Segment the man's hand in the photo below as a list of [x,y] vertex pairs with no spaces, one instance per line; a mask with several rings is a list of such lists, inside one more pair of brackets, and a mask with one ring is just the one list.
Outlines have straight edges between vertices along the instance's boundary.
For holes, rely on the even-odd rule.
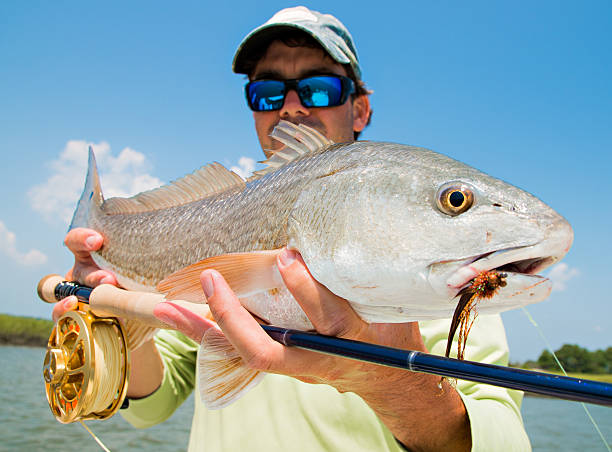
[[81,228],[76,228],[68,232],[64,242],[75,257],[75,262],[73,267],[66,275],[66,279],[77,281],[91,287],[95,287],[101,284],[109,284],[118,285],[115,275],[111,272],[99,268],[93,260],[90,253],[99,250],[103,243],[103,237],[97,232],[91,229]]
[[[97,250],[102,246],[103,238],[99,233],[93,230],[84,228],[76,228],[69,231],[65,238],[64,243],[75,256],[75,262],[72,268],[67,273],[65,277],[66,281],[77,281],[90,287],[95,287],[103,283],[118,285],[115,275],[111,272],[100,269],[93,260],[90,253]],[[66,311],[77,309],[77,300],[75,296],[70,296],[55,304],[52,314],[55,323]]]
[[[285,347],[270,338],[240,302],[220,274],[212,269],[202,273],[201,282],[213,315],[226,337],[235,347],[249,367],[263,371],[288,375],[310,383],[324,383],[335,387],[341,392],[351,391],[360,395],[398,439],[409,448],[429,450],[469,450],[471,446],[469,423],[463,404],[458,394],[446,382],[439,388],[440,377],[385,367],[344,358],[321,354],[297,348]],[[417,323],[389,324],[368,324],[357,315],[347,301],[335,295],[313,279],[299,254],[284,249],[276,263],[286,285],[305,312],[319,333],[399,348],[426,351]],[[170,320],[183,332],[199,342],[212,324],[176,310],[170,303],[164,303],[156,308],[156,314],[164,321]]]

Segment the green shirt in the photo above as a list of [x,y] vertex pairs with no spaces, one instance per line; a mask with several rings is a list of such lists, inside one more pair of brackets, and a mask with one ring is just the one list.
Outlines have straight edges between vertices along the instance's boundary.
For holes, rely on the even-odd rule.
[[[269,374],[255,387],[233,404],[221,410],[207,410],[196,395],[189,447],[189,451],[267,451],[275,449],[298,451],[403,451],[391,433],[361,398],[353,393],[340,393],[330,386],[306,384],[290,377]],[[456,387],[466,407],[470,420],[473,451],[527,451],[531,449],[520,415],[522,392],[459,380]],[[145,428],[165,421],[188,396],[197,384],[195,373],[199,345],[175,331],[161,331],[155,339],[165,366],[164,378],[160,388],[147,398],[130,401],[130,407],[120,412],[134,427]],[[508,348],[504,329],[499,315],[478,316],[470,334],[466,351],[466,359],[505,366],[508,362]],[[431,353],[444,354],[450,320],[419,322],[426,347]]]

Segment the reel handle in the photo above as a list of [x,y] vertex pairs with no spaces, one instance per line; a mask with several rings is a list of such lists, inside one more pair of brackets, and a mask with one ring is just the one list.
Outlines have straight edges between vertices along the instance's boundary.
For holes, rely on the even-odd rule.
[[[170,329],[174,328],[155,317],[153,312],[156,305],[165,301],[165,295],[155,293],[132,291],[121,289],[109,284],[103,284],[93,289],[89,295],[89,307],[93,314],[100,317],[119,317],[137,321],[149,326],[157,328]],[[59,301],[56,295],[56,287],[65,281],[60,275],[48,275],[40,280],[37,290],[40,298],[45,302],[52,303]],[[203,317],[211,319],[210,311],[207,305],[180,300],[173,300],[172,303]]]

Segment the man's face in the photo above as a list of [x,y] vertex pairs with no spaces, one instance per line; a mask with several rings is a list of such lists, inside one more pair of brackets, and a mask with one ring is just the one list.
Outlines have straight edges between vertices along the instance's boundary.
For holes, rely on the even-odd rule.
[[[353,130],[362,130],[365,124],[361,125],[361,121],[355,119],[359,114],[350,98],[342,105],[334,107],[307,108],[302,105],[298,96],[294,90],[290,90],[287,94],[282,109],[274,111],[253,112],[256,130],[262,149],[274,151],[281,149],[284,145],[268,136],[281,119],[297,124],[304,124],[314,128],[335,142],[353,141]],[[299,47],[290,47],[279,41],[273,41],[265,54],[258,62],[252,74],[251,80],[266,79],[274,79],[278,80],[297,79],[315,75],[347,75],[345,68],[330,58],[321,48]],[[266,152],[266,157],[270,156],[273,152]]]

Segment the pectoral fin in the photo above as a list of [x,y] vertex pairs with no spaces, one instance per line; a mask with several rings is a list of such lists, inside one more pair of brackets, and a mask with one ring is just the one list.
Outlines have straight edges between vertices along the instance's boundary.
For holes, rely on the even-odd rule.
[[200,282],[200,275],[202,271],[209,269],[215,269],[223,276],[238,297],[246,297],[250,295],[282,286],[283,282],[276,265],[276,258],[281,250],[256,251],[245,253],[234,253],[216,256],[201,261],[191,265],[172,274],[158,284],[157,289],[160,293],[165,293],[167,300],[179,299],[194,302],[205,303],[206,299],[202,290]]

